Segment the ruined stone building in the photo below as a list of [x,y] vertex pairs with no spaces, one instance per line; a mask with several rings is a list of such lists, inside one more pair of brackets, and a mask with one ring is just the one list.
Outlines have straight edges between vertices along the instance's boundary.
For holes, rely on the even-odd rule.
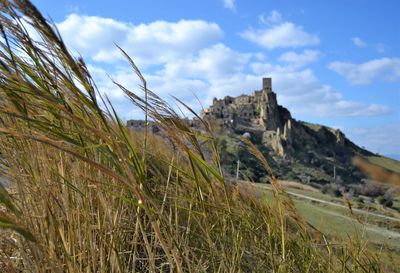
[[261,90],[254,91],[252,95],[243,95],[236,97],[227,96],[222,99],[218,99],[214,98],[212,106],[203,110],[202,117],[206,119],[212,119],[221,120],[223,125],[237,132],[249,132],[255,134],[262,135],[263,141],[271,143],[275,151],[279,154],[283,155],[288,147],[290,151],[292,122],[290,112],[285,108],[277,104],[276,93],[272,91],[272,78],[263,78]]
[[224,124],[231,124],[233,128],[242,125],[253,127],[262,130],[276,130],[279,128],[283,129],[284,124],[291,118],[289,111],[277,104],[276,94],[272,90],[271,78],[263,78],[263,89],[256,91],[251,95],[243,95],[236,97],[227,96],[223,99],[219,99],[214,98],[212,106],[204,110],[201,117],[219,119],[223,120]]

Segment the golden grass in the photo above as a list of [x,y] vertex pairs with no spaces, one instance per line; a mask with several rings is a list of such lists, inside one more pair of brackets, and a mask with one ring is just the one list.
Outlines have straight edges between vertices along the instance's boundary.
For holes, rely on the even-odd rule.
[[[272,177],[276,200],[270,204],[264,203],[228,184],[223,177],[211,126],[202,120],[207,135],[198,135],[162,100],[146,88],[145,81],[133,61],[126,56],[143,84],[142,92],[132,92],[119,85],[133,104],[140,108],[163,129],[166,141],[147,133],[139,134],[127,130],[108,101],[99,95],[82,59],[76,60],[69,54],[56,30],[28,0],[2,1],[0,6],[0,21],[3,38],[0,42],[0,136],[1,164],[7,167],[11,188],[1,188],[0,195],[1,206],[0,225],[4,230],[0,235],[0,265],[7,272],[380,272],[384,270],[378,254],[369,252],[365,243],[357,239],[333,243],[314,230],[298,216],[290,198],[284,194]],[[39,42],[33,41],[25,30],[21,20],[27,20],[42,38]],[[267,163],[249,143],[251,149],[268,168]],[[204,154],[204,145],[211,151],[211,157]]]

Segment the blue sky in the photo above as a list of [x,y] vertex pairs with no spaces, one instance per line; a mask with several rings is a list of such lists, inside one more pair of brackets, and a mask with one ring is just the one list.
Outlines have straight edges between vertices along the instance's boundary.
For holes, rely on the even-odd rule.
[[260,88],[262,76],[273,77],[273,88],[278,95],[278,101],[290,110],[294,118],[339,128],[356,143],[378,153],[400,157],[400,15],[400,2],[396,0],[379,1],[375,0],[286,1],[226,0],[178,1],[172,0],[140,1],[116,0],[112,1],[34,0],[39,9],[56,23],[67,44],[74,53],[79,53],[85,58],[101,92],[107,94],[119,110],[120,115],[125,119],[140,117],[137,111],[124,98],[121,91],[112,84],[108,76],[134,90],[138,90],[138,80],[114,45],[116,43],[126,50],[139,66],[147,79],[151,89],[163,97],[177,96],[197,110],[202,109],[194,95],[198,97],[203,105],[207,106],[213,98],[248,93]]

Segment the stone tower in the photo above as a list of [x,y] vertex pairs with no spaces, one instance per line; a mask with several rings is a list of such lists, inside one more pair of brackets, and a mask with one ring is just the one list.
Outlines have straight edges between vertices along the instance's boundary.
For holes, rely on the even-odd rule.
[[280,122],[278,106],[277,102],[276,95],[272,90],[272,78],[263,78],[263,87],[261,97],[259,104],[260,114],[260,124],[264,125],[265,130],[272,130],[274,131],[281,127],[281,122]]
[[272,79],[270,78],[263,78],[263,90],[267,90],[265,91],[270,92],[272,91]]

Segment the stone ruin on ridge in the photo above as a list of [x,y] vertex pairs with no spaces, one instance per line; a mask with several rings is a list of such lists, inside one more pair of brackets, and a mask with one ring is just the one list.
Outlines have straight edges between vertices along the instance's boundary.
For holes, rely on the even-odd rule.
[[263,78],[263,85],[261,90],[254,91],[252,95],[243,95],[236,97],[227,96],[222,99],[213,98],[213,103],[210,107],[203,110],[201,116],[206,119],[213,119],[220,120],[225,127],[229,128],[238,133],[242,133],[247,132],[261,136],[264,143],[269,143],[277,154],[283,156],[286,151],[291,151],[292,118],[290,112],[282,106],[278,105],[277,100],[276,93],[272,91],[272,78]]

